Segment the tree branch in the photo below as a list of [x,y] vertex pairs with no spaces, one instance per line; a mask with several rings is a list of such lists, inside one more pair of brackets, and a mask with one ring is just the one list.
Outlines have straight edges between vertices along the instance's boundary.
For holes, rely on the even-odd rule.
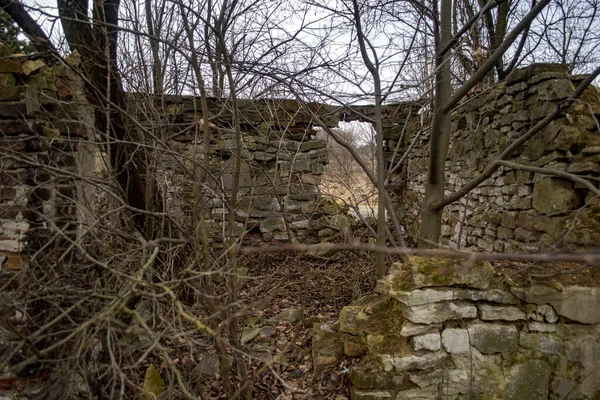
[[453,108],[475,85],[479,83],[492,68],[496,65],[498,61],[510,47],[523,30],[525,30],[543,9],[549,4],[551,0],[542,0],[535,6],[529,12],[510,33],[498,48],[486,61],[471,77],[466,83],[457,90],[443,107],[443,110],[447,112]]
[[24,5],[20,2],[15,0],[0,0],[0,6],[13,20],[31,41],[35,48],[40,52],[56,52],[56,49],[40,26],[29,14],[25,9]]

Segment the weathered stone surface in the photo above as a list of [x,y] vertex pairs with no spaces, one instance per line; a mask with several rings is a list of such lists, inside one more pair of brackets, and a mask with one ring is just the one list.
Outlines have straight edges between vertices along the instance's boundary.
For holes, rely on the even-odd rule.
[[438,370],[423,372],[420,371],[416,373],[410,374],[409,380],[421,388],[423,388],[432,386],[436,387],[447,375],[447,371],[442,370],[438,369]]
[[541,333],[531,333],[520,332],[519,345],[524,348],[531,349],[547,354],[560,354],[564,352],[564,345],[563,341],[555,336]]
[[351,400],[385,400],[392,398],[391,392],[384,390],[365,390],[351,389]]
[[427,258],[414,256],[409,258],[409,262],[413,275],[414,283],[417,288],[424,287],[447,286],[465,286],[480,289],[486,289],[489,285],[489,281],[493,275],[493,269],[488,262],[476,262],[471,264],[447,258]]
[[486,324],[473,324],[468,329],[472,345],[479,351],[484,354],[489,354],[505,352],[511,352],[515,350],[519,339],[519,333],[514,325]]
[[435,351],[440,350],[441,346],[441,339],[439,333],[428,333],[430,334],[419,335],[412,338],[413,344],[414,351],[423,350]]
[[381,361],[385,371],[391,371],[393,370],[399,372],[411,370],[421,370],[431,368],[441,364],[442,360],[448,355],[442,350],[434,353],[427,353],[421,356],[413,355],[403,357],[399,357],[386,355],[381,355]]
[[294,323],[300,321],[304,316],[304,309],[301,307],[289,307],[291,308],[286,308],[281,311],[273,320],[279,322],[283,322]]
[[588,335],[600,337],[600,324],[592,325],[584,325],[573,323],[558,323],[557,326],[557,335],[562,338],[570,338],[575,336]]
[[343,346],[340,340],[336,327],[328,324],[315,323],[313,326],[313,339],[312,346],[313,364],[315,372],[318,375],[328,366],[336,363],[343,354]]
[[412,307],[404,306],[403,309],[403,316],[413,323],[422,324],[431,324],[443,322],[447,320],[460,319],[469,319],[477,317],[477,308],[469,303],[459,302],[455,303],[447,302],[442,303],[435,303]]
[[266,233],[276,231],[278,230],[283,232],[286,228],[285,221],[283,217],[277,217],[268,217],[264,219],[261,223],[260,228],[261,232]]
[[573,188],[573,183],[569,181],[553,178],[546,178],[534,185],[533,198],[533,207],[542,214],[552,214],[561,211],[567,211],[575,209],[580,206],[581,200]]
[[412,389],[401,391],[397,393],[396,400],[434,400],[439,399],[439,394],[437,388],[426,388],[424,389]]
[[363,341],[359,339],[354,337],[345,338],[343,342],[344,354],[350,357],[358,357],[363,355],[368,352],[368,346]]
[[402,326],[400,333],[401,336],[407,337],[429,333],[434,332],[438,332],[441,326],[442,325],[436,324],[425,324],[427,325],[419,324],[415,324],[409,321],[405,321]]
[[476,290],[462,290],[454,292],[454,300],[464,300],[481,301],[485,301],[503,304],[518,304],[520,303],[519,299],[509,292],[504,290],[498,289],[493,289],[489,290],[482,291]]
[[580,384],[578,391],[589,398],[600,393],[600,368],[598,368],[598,361],[600,358],[600,343],[596,340],[599,338],[592,336],[581,336],[565,342],[565,351],[567,360],[573,365],[577,367],[577,374],[575,378]]
[[521,364],[518,364],[511,369],[511,378],[507,388],[502,397],[503,400],[520,400],[524,399],[533,400],[548,400],[551,369],[547,362],[540,360],[528,360]]
[[364,312],[365,307],[361,306],[346,306],[341,310],[340,315],[340,331],[346,333],[354,335],[359,335],[363,332],[363,328],[364,324],[368,317]]
[[442,343],[446,351],[450,353],[455,353],[460,354],[469,353],[471,350],[471,341],[467,329],[459,328],[447,328],[442,333]]
[[421,290],[416,290],[408,292],[402,291],[390,291],[389,295],[395,298],[402,303],[408,306],[414,306],[452,300],[454,299],[454,292],[450,290],[425,289]]
[[529,322],[527,326],[528,326],[528,330],[531,332],[556,332],[556,328],[557,329],[555,324],[544,323],[540,322]]
[[481,304],[478,306],[481,313],[481,320],[502,320],[509,321],[526,320],[526,313],[518,308],[510,306],[494,306],[486,304]]
[[408,375],[404,374],[390,373],[385,373],[378,369],[373,370],[371,369],[360,367],[353,367],[350,371],[350,380],[353,386],[360,389],[378,389],[385,388],[395,390],[400,390],[406,388],[410,385]]
[[536,286],[529,288],[511,288],[511,292],[524,301],[540,305],[547,304],[552,305],[558,315],[569,319],[575,321],[587,324],[596,324],[600,323],[600,288],[591,288],[574,286],[564,287],[562,291],[557,290],[546,286]]

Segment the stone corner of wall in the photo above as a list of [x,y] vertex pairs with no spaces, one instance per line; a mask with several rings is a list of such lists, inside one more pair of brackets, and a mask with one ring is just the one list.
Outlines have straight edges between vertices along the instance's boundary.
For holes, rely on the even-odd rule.
[[555,288],[549,286],[513,287],[495,284],[490,263],[470,265],[452,259],[411,257],[406,263],[396,263],[378,286],[379,295],[343,308],[340,314],[338,325],[325,330],[320,326],[316,327],[313,347],[320,372],[326,369],[323,363],[339,361],[345,357],[361,357],[353,365],[350,372],[352,399],[418,398],[423,399],[453,399],[475,393],[486,398],[537,399],[564,398],[569,392],[582,399],[593,399],[600,394],[600,378],[596,358],[600,353],[600,289],[574,286]]

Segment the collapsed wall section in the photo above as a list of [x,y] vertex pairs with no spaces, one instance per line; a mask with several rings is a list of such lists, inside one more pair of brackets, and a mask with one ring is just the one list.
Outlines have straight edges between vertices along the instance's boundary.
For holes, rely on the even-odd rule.
[[91,187],[84,182],[94,174],[94,155],[93,112],[85,100],[82,80],[65,65],[48,65],[42,58],[2,53],[0,59],[0,260],[2,275],[22,270],[30,261],[65,256],[63,251],[79,237],[87,219],[86,209],[90,210],[92,197]]
[[[328,158],[325,141],[315,139],[314,123],[310,110],[317,114],[328,125],[337,126],[337,114],[324,105],[303,105],[293,100],[236,100],[240,111],[241,157],[238,197],[235,213],[236,233],[253,243],[300,240],[306,243],[316,242],[335,234],[348,226],[348,218],[340,214],[341,208],[334,202],[320,196],[318,187]],[[199,97],[161,96],[152,100],[153,111],[139,107],[145,102],[132,102],[138,105],[136,112],[140,121],[152,121],[150,129],[163,139],[171,153],[164,155],[160,174],[170,211],[180,212],[183,219],[203,213],[207,235],[219,246],[227,235],[228,206],[233,188],[236,125],[233,121],[232,104],[226,99],[208,98],[209,116],[202,115]],[[206,123],[211,128],[207,154],[204,148],[204,129]],[[203,167],[208,156],[208,171]]]
[[600,288],[566,286],[559,289],[541,285],[526,287],[508,285],[497,278],[488,262],[464,263],[452,259],[411,257],[405,264],[395,263],[389,275],[379,282],[380,297],[372,297],[366,303],[347,306],[340,312],[339,327],[316,323],[314,328],[313,353],[317,374],[325,371],[328,365],[337,365],[343,357],[359,357],[350,362],[351,399],[356,400],[391,399],[526,399],[535,400],[558,399],[596,399],[600,394],[600,372],[597,361],[600,354]]
[[[532,251],[555,248],[573,248],[581,246],[596,246],[600,241],[600,200],[588,188],[571,180],[515,168],[501,167],[491,177],[457,202],[446,207],[442,223],[442,243],[454,247],[503,252],[516,251]],[[448,159],[446,164],[447,194],[454,192],[475,177],[512,142],[554,110],[556,106],[569,97],[585,77],[568,75],[561,65],[539,64],[514,71],[506,80],[491,90],[479,93],[467,100],[452,112],[452,134]],[[600,113],[600,94],[597,88],[592,86],[566,111],[513,154],[508,161],[527,167],[535,167],[567,172],[585,177],[597,188],[600,176],[600,135],[597,117]],[[399,214],[413,237],[417,236],[424,195],[429,151],[429,133],[424,131],[416,140],[401,173],[396,175],[391,186],[399,195],[397,203]],[[412,129],[402,145],[406,149],[418,130]]]

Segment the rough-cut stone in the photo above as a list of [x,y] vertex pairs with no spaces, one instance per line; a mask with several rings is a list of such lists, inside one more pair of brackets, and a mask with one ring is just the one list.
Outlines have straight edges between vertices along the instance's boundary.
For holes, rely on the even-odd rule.
[[579,383],[578,391],[588,398],[598,398],[596,396],[600,395],[600,368],[598,368],[598,361],[600,358],[600,343],[596,340],[599,338],[592,336],[581,336],[565,342],[565,351],[567,360],[573,365],[577,367],[578,372],[575,378]]
[[385,371],[390,371],[394,370],[398,372],[413,370],[422,370],[431,368],[441,364],[443,360],[447,355],[443,350],[433,353],[427,353],[421,356],[413,355],[403,357],[399,357],[386,355],[381,355],[381,361]]
[[413,323],[422,324],[431,324],[443,322],[447,320],[462,319],[471,319],[477,317],[477,308],[469,303],[459,302],[455,303],[447,302],[442,303],[435,303],[411,307],[403,306],[403,316]]
[[464,290],[456,291],[454,295],[454,300],[464,300],[481,301],[485,301],[503,304],[518,304],[520,303],[519,299],[507,291],[499,289],[493,289],[489,290],[482,291],[472,290]]
[[304,316],[304,309],[300,307],[289,307],[291,308],[286,308],[281,311],[274,319],[274,321],[283,322],[294,323],[301,320]]
[[529,322],[527,326],[528,326],[528,330],[531,332],[556,332],[557,328],[555,324],[544,323],[540,322]]
[[402,326],[400,333],[401,336],[407,337],[429,333],[434,332],[438,332],[441,326],[442,325],[436,324],[425,324],[427,325],[419,324],[415,324],[409,321],[405,321]]
[[450,290],[422,289],[424,290],[415,290],[410,292],[398,291],[399,292],[390,291],[389,295],[395,298],[402,303],[408,306],[414,306],[444,301],[454,300],[454,292]]
[[412,337],[413,343],[413,347],[415,351],[421,350],[425,350],[434,351],[440,350],[441,346],[440,333],[430,333],[422,335]]
[[398,392],[397,395],[396,400],[434,400],[439,399],[439,393],[437,388],[425,388],[423,389],[411,389]]
[[393,390],[399,390],[407,388],[410,384],[407,374],[398,374],[394,372],[390,373],[385,373],[378,369],[374,369],[356,366],[351,368],[350,373],[350,381],[353,387],[361,389],[378,389],[385,388]]
[[510,306],[494,306],[486,304],[481,304],[478,306],[481,313],[481,320],[502,320],[509,321],[526,320],[526,313],[518,308]]
[[479,289],[485,289],[489,286],[489,282],[493,275],[493,269],[489,263],[481,261],[472,263],[446,258],[427,258],[414,256],[409,258],[409,263],[413,273],[414,284],[418,288],[424,287],[447,286],[464,286]]
[[561,211],[566,211],[573,210],[579,207],[581,200],[573,188],[573,183],[569,181],[553,178],[546,178],[534,185],[533,198],[533,207],[542,214],[552,214]]
[[546,304],[542,304],[537,306],[536,313],[537,313],[543,316],[546,321],[550,323],[554,323],[558,321],[558,316],[556,312],[552,306]]
[[479,351],[484,354],[511,352],[515,350],[519,339],[519,333],[514,325],[486,324],[474,324],[468,329],[472,345]]
[[504,400],[547,400],[548,398],[550,376],[552,371],[548,363],[542,360],[529,360],[517,365],[511,369],[511,378],[508,387],[501,398]]
[[367,316],[364,312],[365,307],[361,306],[346,306],[341,310],[340,315],[340,331],[346,333],[354,335],[360,335],[363,331],[363,326]]
[[445,377],[447,371],[439,370],[433,370],[435,371],[421,372],[409,375],[409,380],[421,388],[433,386],[437,387],[437,386]]
[[339,358],[343,353],[343,346],[340,340],[336,327],[328,324],[315,323],[313,326],[313,339],[312,350],[314,370],[317,375],[319,374],[328,366],[336,363]]
[[351,398],[354,400],[385,400],[392,398],[391,392],[384,390],[359,390],[353,388],[351,392]]
[[442,333],[442,343],[446,351],[450,353],[458,353],[456,354],[469,353],[471,350],[469,333],[466,329],[460,328],[447,328]]
[[596,324],[600,323],[600,288],[592,288],[573,286],[566,287],[561,291],[545,286],[536,286],[529,288],[511,288],[511,292],[524,301],[540,305],[547,304],[552,305],[558,315],[580,323],[591,324]]
[[562,340],[554,336],[540,333],[531,333],[520,332],[519,345],[524,348],[531,349],[548,354],[560,354],[564,352],[564,344]]

